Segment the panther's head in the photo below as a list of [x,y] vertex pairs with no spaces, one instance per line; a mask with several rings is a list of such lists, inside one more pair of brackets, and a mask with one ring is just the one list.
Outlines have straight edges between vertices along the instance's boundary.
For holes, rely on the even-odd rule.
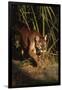
[[43,53],[47,51],[47,35],[46,35],[43,37],[39,36],[41,37],[37,36],[36,37],[35,45],[36,49],[36,53],[39,54]]

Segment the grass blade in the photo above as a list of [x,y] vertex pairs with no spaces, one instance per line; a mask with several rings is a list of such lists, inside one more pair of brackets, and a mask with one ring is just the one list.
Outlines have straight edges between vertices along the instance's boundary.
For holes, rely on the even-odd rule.
[[57,21],[53,22],[49,20],[50,23],[54,29],[58,32],[58,28],[55,26],[56,22]]
[[50,6],[49,8],[50,10],[54,17],[55,17],[55,14],[52,8]]
[[47,12],[45,6],[44,9],[45,14],[44,17],[45,15],[45,20],[49,28],[50,28],[50,26],[48,21],[48,17]]
[[50,53],[51,50],[55,45],[58,41],[58,38],[51,46],[48,50],[47,53]]
[[48,14],[51,20],[52,20],[51,12],[50,11],[48,7],[46,7]]
[[45,16],[44,11],[44,7],[42,7],[42,13],[43,25],[43,36],[45,36]]
[[30,30],[29,26],[24,14],[23,8],[21,8],[20,11],[25,22],[29,30]]
[[38,25],[35,14],[33,8],[34,7],[31,7],[34,18],[34,19],[36,26],[37,31],[39,32],[39,29]]
[[36,32],[36,27],[34,21],[32,21],[33,25],[33,28]]

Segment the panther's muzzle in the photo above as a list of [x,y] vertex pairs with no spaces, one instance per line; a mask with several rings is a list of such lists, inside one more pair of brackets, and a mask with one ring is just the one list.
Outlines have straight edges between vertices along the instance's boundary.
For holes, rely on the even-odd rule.
[[45,53],[47,51],[45,50],[41,50],[43,49],[36,48],[36,53],[37,55],[41,55],[41,53]]

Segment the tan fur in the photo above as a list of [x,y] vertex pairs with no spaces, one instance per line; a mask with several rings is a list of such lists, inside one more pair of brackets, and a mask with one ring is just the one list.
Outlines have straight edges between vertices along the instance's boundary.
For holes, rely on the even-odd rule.
[[[40,48],[45,46],[42,44],[45,42],[44,39],[39,32],[36,32],[32,30],[29,31],[28,28],[24,27],[20,29],[19,27],[18,29],[20,36],[20,40],[19,40],[21,45],[24,51],[26,48],[27,52],[26,55],[27,53],[36,61],[34,62],[38,63],[38,55],[35,53],[37,53],[36,48],[41,49],[43,48]],[[42,45],[43,45],[43,46],[42,46]]]

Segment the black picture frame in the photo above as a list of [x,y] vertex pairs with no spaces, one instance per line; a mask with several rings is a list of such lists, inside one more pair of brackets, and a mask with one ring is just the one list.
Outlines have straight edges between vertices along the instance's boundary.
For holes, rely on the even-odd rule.
[[[8,88],[17,88],[26,87],[36,87],[43,86],[47,86],[60,85],[60,75],[61,71],[60,73],[61,69],[60,66],[61,68],[60,64],[61,66],[60,57],[60,53],[61,55],[60,50],[60,49],[61,45],[60,47],[61,35],[60,37],[61,34],[60,29],[61,25],[60,20],[61,22],[60,18],[61,20],[60,16],[61,17],[60,15],[61,11],[60,13],[61,9],[61,5],[59,4],[52,4],[38,3],[34,3],[20,2],[10,2],[9,0],[8,5]],[[33,82],[30,84],[26,85],[20,84],[22,85],[18,85],[18,84],[16,81],[17,85],[16,85],[13,87],[12,84],[12,72],[13,74],[12,68],[12,64],[13,66],[12,61],[12,51],[13,53],[12,48],[12,37],[11,39],[12,35],[13,34],[15,33],[13,32],[12,34],[12,29],[11,31],[12,27],[13,26],[14,26],[16,22],[17,24],[17,20],[19,18],[15,16],[16,14],[17,9],[16,11],[17,8],[12,7],[15,6],[16,7],[18,5],[27,5],[40,6],[48,6],[55,7],[55,10],[58,11],[56,9],[58,9],[59,12],[57,12],[59,16],[58,15],[59,20],[58,18],[59,21],[58,26],[59,31],[58,35],[59,39],[58,44],[58,48],[59,52],[58,61],[59,65],[58,63],[58,79],[57,83],[56,81],[52,83],[49,82],[49,83],[44,82],[46,83],[41,82],[43,83],[37,82],[39,83],[32,84]],[[21,72],[19,71],[18,71],[19,73]],[[27,80],[29,80],[28,78]]]

